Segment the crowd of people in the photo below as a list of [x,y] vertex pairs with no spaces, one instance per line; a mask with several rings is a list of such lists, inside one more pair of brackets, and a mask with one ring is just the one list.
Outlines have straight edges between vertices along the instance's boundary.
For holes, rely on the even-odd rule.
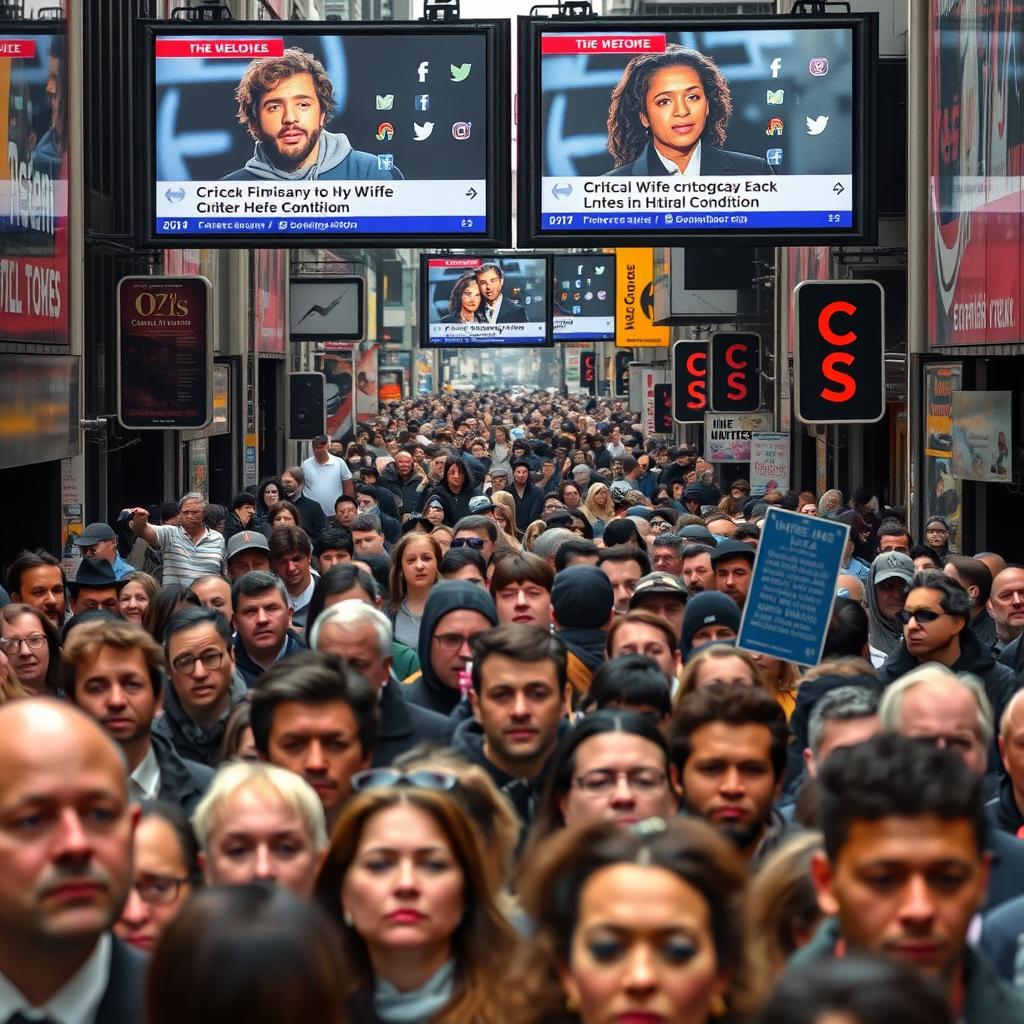
[[[73,579],[51,553],[23,551],[7,569],[0,618],[0,1022],[212,1024],[307,1021],[328,1024],[707,1024],[1010,1024],[1024,1021],[1024,569],[995,552],[955,553],[941,518],[915,539],[903,515],[866,490],[753,494],[745,479],[722,480],[696,450],[648,437],[622,403],[506,391],[423,397],[393,405],[344,448],[321,436],[307,459],[216,506],[196,492],[84,528]],[[763,521],[771,506],[847,523],[849,535],[820,664],[793,664],[736,647]]]

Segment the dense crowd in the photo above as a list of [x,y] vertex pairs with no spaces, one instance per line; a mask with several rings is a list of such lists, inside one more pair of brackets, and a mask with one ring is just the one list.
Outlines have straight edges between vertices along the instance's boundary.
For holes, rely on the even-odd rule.
[[[218,506],[194,492],[85,527],[74,579],[49,552],[23,552],[7,569],[0,613],[0,1022],[67,1024],[321,1022],[325,1024],[706,1024],[1007,1024],[1024,1020],[1024,569],[995,552],[954,553],[947,521],[930,519],[921,539],[870,490],[753,494],[746,479],[726,479],[695,450],[648,436],[623,403],[512,390],[415,399],[394,405],[343,447],[319,437],[308,458]],[[772,505],[850,527],[821,663],[803,666],[735,646],[765,515]]]

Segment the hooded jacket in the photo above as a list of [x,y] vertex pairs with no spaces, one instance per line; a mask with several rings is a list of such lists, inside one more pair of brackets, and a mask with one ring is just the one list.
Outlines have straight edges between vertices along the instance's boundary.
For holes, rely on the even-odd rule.
[[387,170],[381,169],[375,155],[354,149],[345,134],[322,131],[320,135],[318,156],[316,162],[308,167],[293,171],[285,171],[271,161],[262,142],[256,143],[253,155],[242,168],[226,176],[223,180],[402,180],[405,176],[394,166]]
[[373,754],[373,767],[388,767],[400,756],[420,744],[431,746],[447,746],[452,738],[454,723],[441,715],[406,700],[402,691],[402,684],[392,677],[381,691],[379,700],[380,720],[377,738]]
[[417,509],[420,495],[419,488],[422,478],[413,467],[407,478],[399,475],[395,464],[391,463],[385,468],[380,477],[381,487],[391,492],[401,506],[400,511],[404,513],[411,513]]
[[[470,500],[481,492],[479,487],[475,486],[473,477],[462,458],[450,455],[445,462],[443,476],[441,481],[427,488],[423,493],[419,508],[424,509],[431,498],[438,498],[445,510],[445,523],[451,527],[460,519],[470,514],[469,507]],[[463,471],[465,483],[458,495],[450,489],[447,482],[450,468],[456,465],[460,466]]]
[[151,736],[151,743],[160,773],[159,799],[178,805],[190,816],[213,780],[214,770],[206,765],[181,757],[167,737],[154,733]]
[[431,590],[421,619],[418,648],[421,670],[419,676],[405,686],[403,692],[406,700],[445,716],[449,716],[458,704],[461,696],[457,687],[449,686],[437,678],[432,663],[433,637],[439,621],[450,612],[458,610],[472,610],[484,615],[493,627],[498,624],[496,609],[490,595],[478,586],[463,580],[450,580],[437,583]]
[[205,729],[193,722],[186,713],[173,686],[165,685],[163,689],[163,714],[153,722],[152,731],[154,737],[168,740],[180,758],[214,768],[218,765],[219,754],[227,720],[232,709],[247,697],[247,688],[239,673],[234,673],[229,689],[229,708],[211,728]]
[[877,656],[886,658],[903,648],[903,635],[902,624],[888,620],[880,612],[875,592],[875,578],[879,570],[877,559],[871,566],[868,578],[864,584],[868,605],[869,628],[868,633],[869,646],[873,655],[872,660],[878,669]]
[[516,528],[523,533],[532,522],[540,517],[544,501],[544,493],[540,487],[528,480],[521,497],[514,479],[510,478],[508,492],[512,494],[516,509]]

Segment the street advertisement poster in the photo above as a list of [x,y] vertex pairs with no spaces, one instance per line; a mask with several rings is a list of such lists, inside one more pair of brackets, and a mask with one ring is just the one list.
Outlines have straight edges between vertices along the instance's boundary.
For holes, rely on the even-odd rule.
[[771,505],[763,522],[749,590],[740,626],[737,647],[803,665],[814,666],[820,662],[835,597],[835,587],[849,532],[846,523],[807,516]]
[[358,362],[356,368],[356,391],[355,396],[357,421],[361,423],[373,420],[379,410],[378,389],[378,356],[380,346],[374,342],[358,346]]
[[749,480],[752,495],[762,495],[774,489],[786,493],[790,488],[790,453],[791,439],[789,433],[757,433],[752,436]]
[[205,428],[212,416],[212,372],[211,285],[205,277],[130,276],[121,279],[118,286],[118,323],[117,346],[118,382],[118,421],[128,430]]
[[927,336],[932,347],[1019,343],[1022,336],[1022,301],[1024,297],[1024,188],[1021,175],[1021,152],[1024,145],[1024,62],[1020,61],[1023,6],[1019,0],[929,0],[930,39],[929,69],[928,174],[929,294]]
[[209,475],[208,470],[209,444],[207,437],[189,442],[188,449],[189,471],[189,490],[208,496]]
[[433,384],[434,370],[433,355],[429,352],[421,352],[416,355],[417,365],[418,394],[433,394]]
[[772,427],[772,415],[768,412],[751,413],[734,415],[707,413],[705,419],[705,440],[706,458],[713,463],[747,463],[751,461],[753,434],[770,432]]
[[288,254],[282,250],[254,249],[251,254],[252,264],[252,328],[258,353],[284,355],[286,348],[285,291],[288,285],[287,268]]
[[0,178],[0,337],[3,341],[56,345],[68,344],[69,251],[68,236],[68,170],[66,108],[67,64],[63,34],[0,34],[0,141],[5,157]]
[[654,325],[654,251],[650,248],[618,248],[616,252],[615,345],[621,348],[660,347],[669,345],[671,328]]
[[77,459],[70,458],[61,460],[61,566],[67,578],[74,578],[81,559],[81,550],[75,542],[84,529],[83,498],[79,475],[76,468]]
[[233,29],[161,26],[148,35],[145,67],[152,73],[151,152],[153,175],[147,183],[154,219],[148,227],[154,238],[221,240],[275,237],[406,235],[487,237],[489,151],[492,129],[489,116],[500,86],[488,68],[488,28],[447,32],[385,26],[376,31],[355,31],[341,23],[317,26],[313,32],[293,31],[286,22]]
[[1012,474],[1011,454],[1012,446],[1012,391],[991,391],[977,392],[957,391],[952,394],[952,472],[955,479],[990,483],[1007,482]]
[[352,434],[353,387],[352,356],[351,352],[333,352],[315,357],[315,369],[323,373],[325,377],[325,395],[326,429],[328,436],[333,440],[344,441]]
[[962,488],[960,481],[954,477],[952,470],[952,395],[961,389],[963,368],[961,363],[928,363],[924,367],[925,413],[925,486],[924,519],[934,515],[943,516],[949,525],[949,546],[952,551],[960,552]]

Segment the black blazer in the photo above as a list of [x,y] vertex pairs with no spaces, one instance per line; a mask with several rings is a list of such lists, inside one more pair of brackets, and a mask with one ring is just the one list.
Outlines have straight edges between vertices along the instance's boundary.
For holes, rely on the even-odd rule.
[[112,952],[107,986],[96,1013],[95,1024],[142,1024],[144,1017],[144,994],[147,958],[121,941],[116,936],[112,936]]
[[521,305],[508,298],[503,296],[495,323],[523,323],[528,322],[528,319],[525,308]]
[[[701,143],[701,176],[773,175],[774,171],[765,159],[737,152],[725,150]],[[669,172],[658,156],[652,144],[648,142],[636,160],[608,172],[603,176],[668,176]]]
[[382,690],[379,704],[380,712],[380,724],[373,759],[373,767],[389,767],[396,758],[419,744],[443,747],[448,746],[454,730],[454,723],[443,715],[408,701],[403,695],[401,683],[393,677]]

